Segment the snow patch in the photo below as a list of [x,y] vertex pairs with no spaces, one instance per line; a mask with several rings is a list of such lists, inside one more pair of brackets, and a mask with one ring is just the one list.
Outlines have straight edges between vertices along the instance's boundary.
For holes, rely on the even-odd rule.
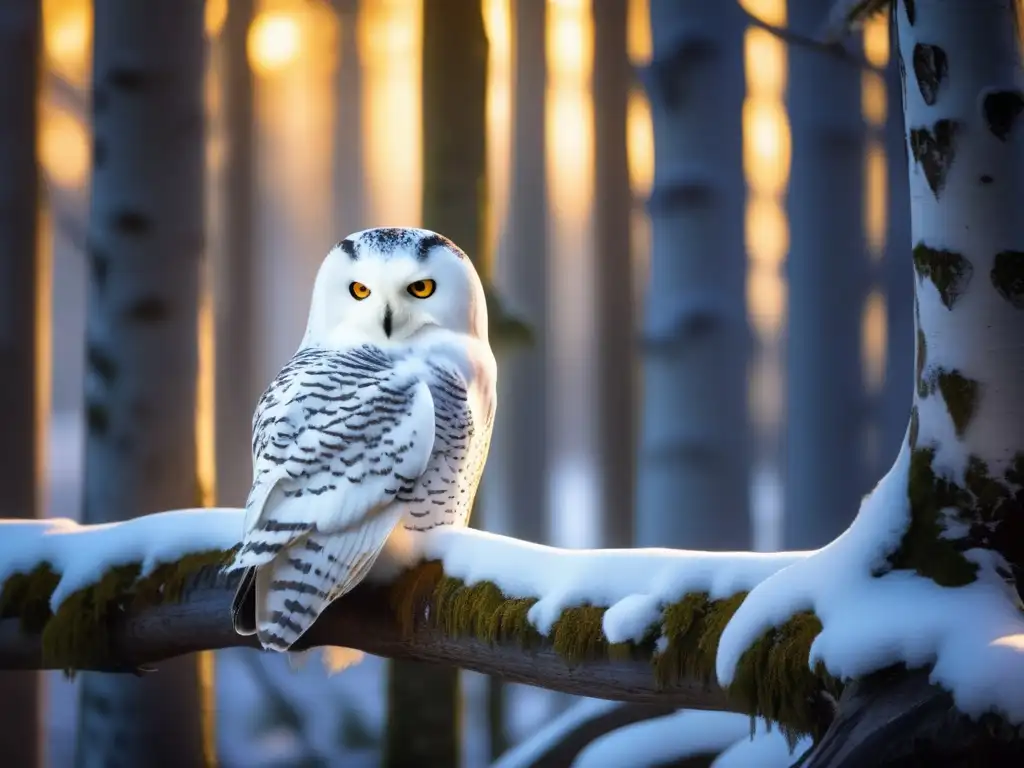
[[561,714],[523,742],[505,752],[497,761],[492,764],[490,768],[516,768],[533,765],[539,757],[563,739],[565,735],[587,722],[615,709],[623,704],[618,702],[596,699],[584,698]]
[[407,548],[421,559],[442,561],[446,576],[460,579],[470,585],[489,580],[511,598],[538,598],[527,618],[545,636],[566,608],[591,605],[613,609],[605,616],[604,629],[609,638],[635,638],[641,618],[658,619],[648,608],[677,601],[689,593],[708,592],[711,599],[722,599],[750,589],[779,571],[807,557],[807,552],[756,553],[750,552],[706,552],[655,548],[641,549],[566,550],[504,537],[473,529],[446,529],[419,536]]
[[[748,716],[729,712],[683,710],[674,714],[635,723],[608,733],[596,739],[583,749],[572,764],[572,768],[606,768],[610,766],[629,766],[633,768],[643,768],[666,765],[692,757],[716,754],[750,733],[750,720]],[[761,767],[762,763],[749,763]]]
[[188,554],[209,550],[226,550],[238,544],[242,532],[243,510],[224,508],[178,510],[147,515],[124,522],[84,526],[66,518],[39,520],[0,520],[0,582],[17,573],[27,573],[45,561],[62,577],[51,597],[50,606],[53,612],[74,592],[97,582],[111,568],[140,562],[143,576],[148,575],[159,565],[176,561]]
[[811,738],[804,738],[798,741],[792,750],[787,743],[785,737],[776,729],[768,731],[764,721],[759,719],[756,723],[756,729],[753,738],[747,737],[738,741],[721,753],[712,764],[710,768],[750,768],[755,765],[759,768],[789,768],[812,744]]
[[988,569],[980,569],[977,582],[958,588],[946,588],[908,571],[890,572],[878,578],[871,574],[898,545],[910,519],[907,492],[910,452],[906,441],[891,470],[864,501],[852,526],[833,542],[771,575],[752,589],[723,632],[717,654],[717,676],[723,687],[731,683],[741,654],[767,629],[780,625],[798,611],[813,610],[824,627],[810,648],[809,665],[822,661],[829,672],[840,679],[856,678],[902,661],[912,668],[933,664],[930,680],[951,692],[960,711],[975,717],[993,709],[1015,724],[1024,722],[1024,619],[1006,585]]

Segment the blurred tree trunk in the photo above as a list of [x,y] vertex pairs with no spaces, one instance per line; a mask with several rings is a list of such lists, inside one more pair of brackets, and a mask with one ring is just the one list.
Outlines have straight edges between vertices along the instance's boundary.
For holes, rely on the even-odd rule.
[[637,545],[719,549],[747,549],[749,542],[750,430],[747,403],[747,373],[750,339],[746,316],[741,113],[744,93],[742,46],[744,18],[736,3],[701,0],[650,0],[652,61],[643,75],[651,107],[656,155],[655,174],[649,205],[652,241],[650,278],[645,307],[642,429],[638,457]]
[[252,480],[251,438],[253,411],[263,388],[255,369],[253,332],[256,262],[253,238],[253,221],[257,188],[254,170],[254,79],[246,51],[247,34],[254,15],[254,0],[231,0],[221,35],[219,49],[222,77],[221,90],[228,152],[223,179],[223,248],[218,256],[215,282],[217,325],[216,353],[217,485],[218,503],[234,506],[244,506]]
[[[887,311],[887,338],[885,380],[879,411],[880,435],[879,465],[874,475],[880,477],[895,458],[904,439],[912,401],[914,368],[913,267],[908,255],[911,245],[906,136],[904,128],[899,68],[894,41],[889,47],[892,52],[886,74],[887,101],[888,107],[883,139],[887,161],[888,214],[885,251],[882,264],[882,271]],[[890,25],[891,36],[895,36],[895,29]]]
[[[6,438],[0,442],[0,517],[31,518],[39,515],[39,447],[36,399],[37,380],[36,321],[38,287],[37,248],[39,181],[36,158],[37,114],[41,44],[41,5],[39,0],[7,0],[0,9],[0,203],[0,369],[0,402],[5,404],[4,431]],[[40,719],[42,675],[35,672],[0,672],[0,753],[6,766],[29,768],[40,764]]]
[[597,314],[598,356],[597,375],[599,432],[598,447],[601,509],[601,547],[627,547],[632,545],[635,465],[634,346],[633,270],[630,231],[632,196],[628,169],[627,102],[633,72],[627,50],[627,0],[592,0],[594,31],[594,68],[593,73],[595,144],[595,199],[594,208]]
[[[864,232],[864,175],[866,131],[861,114],[861,73],[856,67],[812,49],[790,46],[789,105],[793,152],[788,204],[791,238],[787,269],[789,299],[786,350],[785,480],[783,545],[788,548],[814,548],[833,540],[852,520],[862,495],[869,490],[864,431],[871,414],[865,391],[861,353],[861,317],[870,285],[870,266]],[[823,7],[819,0],[789,0],[789,20],[795,29],[812,29],[822,21]]]
[[[93,109],[94,147],[88,244],[90,275],[87,322],[86,436],[83,522],[118,521],[161,510],[194,506],[200,499],[196,469],[197,325],[199,280],[204,248],[204,3],[200,0],[96,0],[94,8]],[[197,657],[185,657],[162,664],[158,672],[144,676],[82,674],[76,765],[85,768],[117,765],[190,767],[213,763],[215,756],[204,752],[204,712]]]
[[[448,236],[466,251],[485,282],[489,281],[492,263],[485,238],[486,204],[486,97],[488,48],[480,0],[423,0],[423,179],[422,226]],[[384,763],[390,768],[410,766],[459,766],[461,761],[462,721],[459,670],[411,662],[394,661],[389,665],[388,716]],[[479,504],[472,521],[479,526]]]
[[362,103],[363,91],[358,34],[359,0],[333,0],[339,23],[340,50],[335,75],[335,137],[334,166],[335,228],[339,239],[350,233],[367,227],[363,184],[364,174],[362,129],[363,125]]

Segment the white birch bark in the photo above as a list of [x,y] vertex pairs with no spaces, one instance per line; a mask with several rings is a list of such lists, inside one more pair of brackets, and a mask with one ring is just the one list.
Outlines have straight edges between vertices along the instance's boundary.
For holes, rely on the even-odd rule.
[[[198,503],[195,420],[198,358],[197,345],[198,292],[204,245],[204,3],[199,0],[96,0],[94,8],[93,113],[94,147],[88,246],[91,273],[87,315],[86,452],[83,522],[116,521],[165,509],[191,507]],[[82,674],[76,765],[82,768],[147,765],[204,765],[200,684],[196,657],[186,657],[161,665],[159,673],[145,676]]]
[[746,317],[741,116],[744,88],[742,48],[743,17],[736,3],[701,0],[651,0],[652,60],[645,76],[653,123],[656,164],[649,209],[651,217],[652,252],[643,334],[643,411],[640,433],[636,541],[637,546],[678,546],[701,549],[746,549],[750,543],[749,496],[750,433],[747,404],[747,371],[750,341]]

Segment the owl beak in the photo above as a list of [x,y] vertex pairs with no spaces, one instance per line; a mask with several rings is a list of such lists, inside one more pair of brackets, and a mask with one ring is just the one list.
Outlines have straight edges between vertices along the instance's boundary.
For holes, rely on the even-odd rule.
[[386,337],[390,338],[392,334],[393,318],[393,313],[390,305],[386,305],[383,320],[383,329]]

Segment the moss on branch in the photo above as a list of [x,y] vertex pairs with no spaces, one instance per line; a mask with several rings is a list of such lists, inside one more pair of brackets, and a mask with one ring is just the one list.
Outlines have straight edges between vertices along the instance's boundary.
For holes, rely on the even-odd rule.
[[[715,656],[722,633],[747,593],[713,601],[706,593],[689,594],[663,607],[661,616],[639,642],[609,643],[602,628],[606,606],[582,605],[564,609],[546,638],[529,622],[528,613],[538,599],[508,597],[492,582],[469,584],[444,574],[441,562],[430,561],[402,573],[389,588],[390,609],[402,632],[410,636],[425,625],[453,638],[470,637],[489,643],[516,645],[528,651],[548,647],[574,665],[596,660],[649,659],[658,688],[687,680],[697,680],[710,688],[716,686]],[[111,567],[98,582],[71,594],[52,615],[48,604],[60,577],[46,562],[30,572],[11,575],[0,588],[0,618],[19,618],[25,632],[41,633],[44,663],[70,671],[116,661],[112,645],[115,615],[182,600],[184,587],[203,570],[226,564],[235,550],[200,552],[161,566],[143,577],[138,564]],[[741,710],[777,723],[788,736],[820,732],[820,693],[838,694],[838,683],[820,667],[812,671],[808,665],[809,648],[822,626],[811,613],[799,613],[781,626],[766,632],[741,658],[729,695]]]

